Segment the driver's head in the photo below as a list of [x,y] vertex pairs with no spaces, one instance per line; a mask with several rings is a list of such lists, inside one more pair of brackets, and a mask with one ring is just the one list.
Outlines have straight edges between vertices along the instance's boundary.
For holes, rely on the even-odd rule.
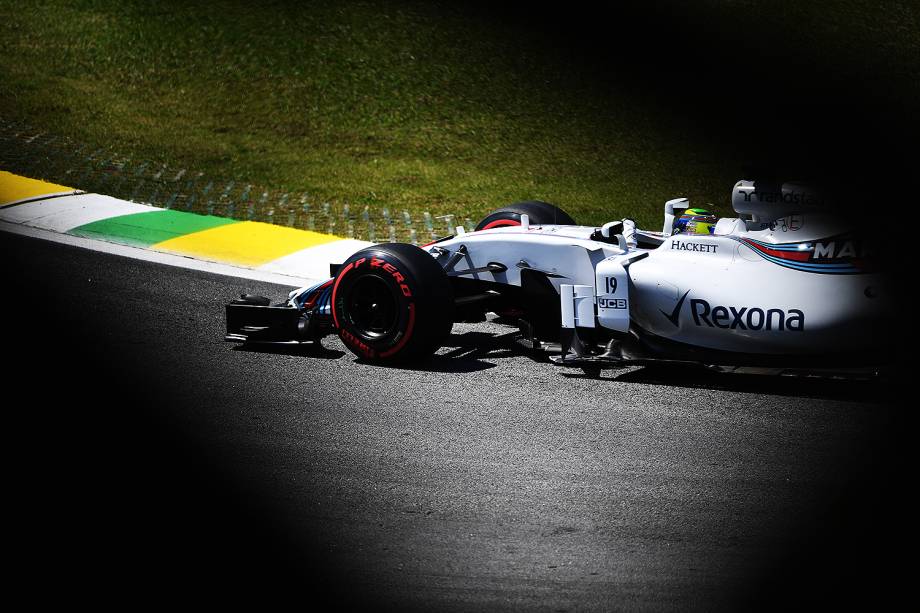
[[675,222],[674,233],[705,235],[713,234],[718,218],[715,214],[705,209],[692,208],[685,210],[681,216]]

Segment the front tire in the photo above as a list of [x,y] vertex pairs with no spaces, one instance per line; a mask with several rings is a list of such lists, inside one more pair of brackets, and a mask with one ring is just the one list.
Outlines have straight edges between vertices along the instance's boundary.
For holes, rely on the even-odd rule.
[[437,350],[449,334],[453,323],[454,300],[452,289],[446,274],[430,254],[415,246],[401,243],[389,243],[374,246],[355,253],[341,267],[333,283],[332,310],[334,325],[345,345],[358,357],[376,363],[394,363],[421,359],[429,356]]

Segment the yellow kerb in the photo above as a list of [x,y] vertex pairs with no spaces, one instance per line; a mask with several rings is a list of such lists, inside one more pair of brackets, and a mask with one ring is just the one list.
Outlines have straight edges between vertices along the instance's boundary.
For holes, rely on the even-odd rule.
[[340,240],[340,237],[257,222],[240,222],[210,229],[161,242],[151,246],[156,250],[221,262],[250,266],[259,266],[302,249]]
[[50,195],[55,195],[77,191],[73,188],[19,176],[5,171],[0,171],[0,207],[15,202]]

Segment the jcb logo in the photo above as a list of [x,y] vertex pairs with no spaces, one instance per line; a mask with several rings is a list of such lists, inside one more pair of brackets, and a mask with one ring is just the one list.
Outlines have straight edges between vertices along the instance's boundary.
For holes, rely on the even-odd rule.
[[627,309],[627,299],[612,298],[598,298],[598,307],[602,309]]

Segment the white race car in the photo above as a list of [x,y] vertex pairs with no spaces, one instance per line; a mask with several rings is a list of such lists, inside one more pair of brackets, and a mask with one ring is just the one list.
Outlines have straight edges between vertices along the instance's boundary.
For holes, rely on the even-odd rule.
[[686,198],[666,202],[662,231],[640,230],[627,218],[596,227],[579,226],[559,208],[544,202],[517,203],[491,213],[472,233],[463,231],[421,247],[394,242],[362,249],[336,268],[328,281],[292,292],[285,303],[272,306],[266,297],[244,295],[227,306],[227,340],[239,342],[310,342],[335,332],[358,357],[377,364],[423,359],[441,347],[456,321],[482,321],[490,311],[519,327],[525,344],[559,364],[581,368],[592,375],[605,368],[661,363],[701,365],[718,370],[808,374],[873,374],[886,364],[881,329],[890,311],[882,272],[876,269],[869,246],[843,220],[829,213],[829,203],[816,191],[804,185],[739,181],[733,188],[732,205],[738,217],[717,219],[705,211],[690,208]]

